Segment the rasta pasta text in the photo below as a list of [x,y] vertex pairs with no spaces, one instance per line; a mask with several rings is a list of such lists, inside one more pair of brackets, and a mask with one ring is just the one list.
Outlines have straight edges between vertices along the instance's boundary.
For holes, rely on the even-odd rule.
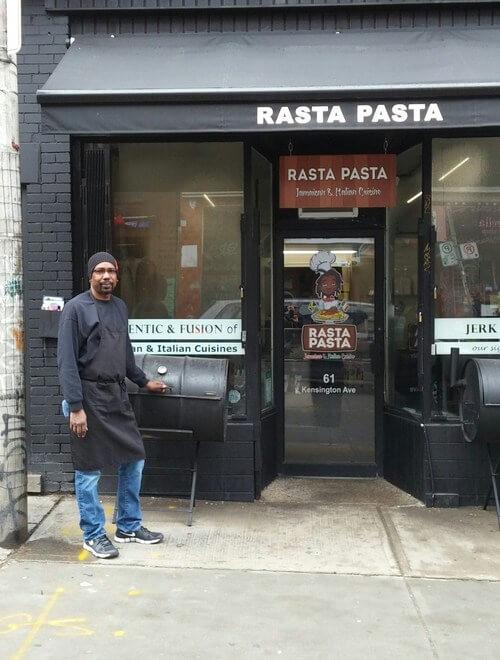
[[296,169],[292,168],[287,168],[287,177],[288,181],[325,181],[341,179],[350,181],[359,180],[365,181],[370,180],[387,180],[388,178],[385,168],[382,166],[374,166],[352,167],[342,166],[336,174],[334,169],[330,167],[317,167]]
[[[443,116],[437,103],[396,103],[392,105],[380,104],[358,104],[355,109],[355,121],[359,124],[378,124],[403,123],[408,121],[418,123],[443,122]],[[343,124],[347,121],[341,105],[300,105],[295,107],[285,106],[275,108],[268,106],[257,106],[257,125],[292,125],[296,124],[303,125],[311,123],[316,124]]]
[[357,334],[355,325],[330,325],[326,326],[312,325],[305,325],[302,329],[302,347],[304,352],[315,351],[325,352],[344,351],[355,351],[357,346]]

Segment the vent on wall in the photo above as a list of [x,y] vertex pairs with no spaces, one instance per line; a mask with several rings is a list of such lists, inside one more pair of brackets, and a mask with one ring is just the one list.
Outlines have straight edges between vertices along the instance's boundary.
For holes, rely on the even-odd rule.
[[301,208],[298,209],[298,217],[305,219],[322,219],[345,218],[358,218],[358,208],[356,207],[351,208],[309,209],[310,208],[305,209]]

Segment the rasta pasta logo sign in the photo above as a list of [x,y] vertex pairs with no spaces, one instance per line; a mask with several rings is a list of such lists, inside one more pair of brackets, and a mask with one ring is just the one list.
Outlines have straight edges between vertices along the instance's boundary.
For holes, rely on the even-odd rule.
[[358,155],[288,156],[280,158],[280,208],[287,208],[394,207],[396,202],[396,155],[372,154],[374,155]]
[[373,104],[359,104],[347,103],[339,105],[297,105],[275,106],[257,106],[257,125],[282,127],[291,126],[305,126],[316,127],[342,125],[348,126],[401,125],[408,124],[415,125],[431,125],[443,123],[444,119],[438,103],[418,103]]
[[336,257],[332,252],[320,251],[313,255],[310,261],[310,269],[318,275],[314,285],[315,301],[310,303],[311,319],[314,323],[303,325],[301,334],[302,346],[305,355],[323,353],[356,352],[357,344],[357,327],[350,321],[349,304],[339,300],[343,285],[343,279],[340,271],[335,268]]
[[304,352],[352,352],[356,350],[357,346],[357,337],[356,326],[352,325],[307,325],[302,327],[302,345]]

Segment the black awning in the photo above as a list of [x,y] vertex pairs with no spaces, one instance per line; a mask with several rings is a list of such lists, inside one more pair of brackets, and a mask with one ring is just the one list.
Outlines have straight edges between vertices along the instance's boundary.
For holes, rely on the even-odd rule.
[[[500,34],[497,29],[452,29],[277,33],[247,33],[98,37],[78,37],[39,93],[38,100],[44,107],[44,123],[49,131],[85,133],[127,133],[281,129],[342,128],[368,127],[366,109],[363,122],[358,121],[359,105],[374,104],[371,120],[377,104],[385,105],[387,112],[379,110],[377,122],[370,121],[370,128],[396,128],[412,126],[470,126],[498,124],[499,108],[496,97],[500,90]],[[442,119],[434,121],[426,107],[435,102],[439,103]],[[261,123],[257,122],[257,106],[273,109],[260,112]],[[412,104],[426,108],[408,108]],[[341,112],[331,112],[338,105]]]

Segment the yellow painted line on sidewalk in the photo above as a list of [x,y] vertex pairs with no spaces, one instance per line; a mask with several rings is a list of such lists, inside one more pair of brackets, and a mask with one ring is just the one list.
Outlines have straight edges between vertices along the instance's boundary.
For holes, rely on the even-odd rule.
[[34,640],[42,627],[46,624],[48,615],[55,605],[57,601],[65,590],[62,588],[58,588],[52,595],[48,602],[42,610],[40,614],[34,622],[30,632],[22,644],[13,656],[11,656],[11,660],[22,660],[32,645]]
[[74,523],[66,525],[65,526],[61,528],[61,534],[66,537],[76,537],[80,536],[81,532],[80,528],[79,528],[78,524]]

